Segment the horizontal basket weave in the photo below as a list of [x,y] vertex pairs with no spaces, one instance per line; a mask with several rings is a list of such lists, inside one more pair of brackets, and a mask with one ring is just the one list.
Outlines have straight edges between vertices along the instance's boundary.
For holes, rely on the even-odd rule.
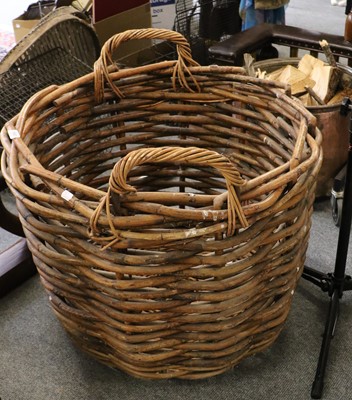
[[[104,46],[94,72],[65,85],[45,89],[31,98],[16,117],[7,123],[1,132],[3,174],[16,200],[18,211],[33,257],[55,313],[78,346],[102,362],[138,377],[157,379],[168,378],[196,379],[221,374],[245,358],[272,345],[281,330],[288,314],[293,294],[302,271],[308,242],[316,179],[321,163],[321,134],[315,125],[315,118],[289,95],[289,88],[274,82],[248,77],[240,67],[199,66],[192,60],[188,43],[180,34],[168,30],[143,29],[127,31],[112,37]],[[166,39],[177,44],[178,60],[119,70],[111,59],[121,42],[136,38]]]

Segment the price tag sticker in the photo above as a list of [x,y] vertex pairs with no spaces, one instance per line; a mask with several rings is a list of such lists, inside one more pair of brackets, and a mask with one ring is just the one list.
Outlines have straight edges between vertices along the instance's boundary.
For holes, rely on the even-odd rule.
[[64,190],[61,195],[62,198],[67,201],[71,200],[73,198],[73,194],[69,191],[68,190]]
[[8,132],[8,134],[11,140],[12,139],[18,138],[20,137],[20,133],[17,130],[13,129],[9,129]]

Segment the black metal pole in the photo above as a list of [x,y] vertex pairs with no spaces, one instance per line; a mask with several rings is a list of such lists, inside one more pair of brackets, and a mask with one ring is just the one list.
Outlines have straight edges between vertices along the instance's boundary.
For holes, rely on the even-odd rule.
[[[350,116],[349,127],[349,143],[344,192],[342,210],[341,225],[340,225],[336,255],[334,273],[325,275],[321,274],[321,278],[320,286],[324,291],[324,279],[327,278],[326,289],[331,297],[319,358],[316,373],[311,392],[311,398],[316,399],[321,399],[324,383],[324,378],[331,341],[334,334],[339,312],[339,301],[343,294],[343,291],[352,289],[351,277],[345,275],[346,265],[350,235],[352,215],[352,209],[351,205],[352,195],[352,116]],[[310,280],[315,284],[314,279],[320,275],[313,270],[306,268],[306,279]],[[344,106],[346,114],[350,108],[351,103],[348,98]]]
[[[345,275],[345,270],[350,236],[352,215],[352,209],[351,205],[352,195],[352,116],[350,116],[349,127],[349,145],[346,173],[343,202],[342,207],[342,214],[341,224],[339,232],[337,251],[335,265],[334,277],[339,280],[344,281]],[[343,286],[341,289],[343,290]]]
[[317,367],[316,372],[311,391],[311,397],[314,399],[320,399],[322,395],[324,384],[324,379],[328,358],[330,346],[331,341],[333,337],[338,317],[339,303],[339,299],[338,290],[334,290],[334,292],[331,298],[323,338]]

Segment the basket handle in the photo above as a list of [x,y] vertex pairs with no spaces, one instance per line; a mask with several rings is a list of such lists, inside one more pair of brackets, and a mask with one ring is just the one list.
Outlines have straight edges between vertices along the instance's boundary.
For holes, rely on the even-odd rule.
[[118,48],[121,43],[135,39],[152,39],[167,40],[176,44],[178,59],[174,67],[172,81],[175,89],[176,76],[182,87],[186,87],[189,91],[194,91],[188,84],[185,72],[190,77],[199,91],[199,85],[189,70],[188,66],[200,66],[192,57],[190,45],[183,35],[177,32],[166,29],[144,28],[146,29],[135,29],[127,30],[121,33],[116,34],[106,41],[101,50],[100,56],[94,65],[95,96],[98,103],[102,102],[104,93],[104,78],[118,97],[122,98],[123,94],[114,84],[109,72],[109,65],[115,65],[115,70],[119,70],[112,58],[114,51]]
[[[198,165],[210,166],[220,171],[226,182],[227,191],[228,225],[227,235],[232,236],[235,230],[236,214],[238,217],[242,226],[247,228],[248,224],[236,192],[235,187],[243,185],[245,181],[228,158],[214,151],[193,147],[184,148],[182,147],[161,147],[159,148],[149,148],[139,149],[132,151],[116,163],[110,175],[109,186],[108,190],[98,207],[93,214],[90,223],[91,232],[97,231],[96,227],[100,212],[106,207],[108,217],[110,213],[110,204],[109,204],[111,192],[118,194],[124,194],[130,192],[136,192],[135,188],[127,183],[127,178],[130,171],[136,166],[146,163],[161,163],[168,162]],[[110,227],[114,232],[114,228],[110,222]]]

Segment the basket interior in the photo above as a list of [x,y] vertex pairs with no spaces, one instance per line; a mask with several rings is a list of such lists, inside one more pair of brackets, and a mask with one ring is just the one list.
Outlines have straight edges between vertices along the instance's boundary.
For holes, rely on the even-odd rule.
[[[258,209],[271,197],[283,195],[289,187],[282,184],[272,186],[260,177],[279,171],[287,172],[290,167],[298,133],[302,120],[294,106],[281,100],[275,88],[264,88],[260,85],[238,82],[231,75],[228,81],[215,74],[211,77],[196,76],[201,88],[201,93],[175,92],[171,81],[157,75],[150,74],[124,78],[115,82],[124,94],[120,100],[109,88],[105,89],[103,104],[95,104],[92,88],[88,86],[68,93],[48,105],[46,110],[30,120],[31,125],[25,138],[34,154],[43,167],[82,185],[104,192],[108,189],[110,175],[115,164],[132,150],[154,147],[174,146],[188,148],[192,146],[215,151],[227,157],[242,176],[247,185],[240,189],[242,206],[248,209],[256,204]],[[185,195],[176,197],[169,196],[153,197],[154,207],[140,207],[127,196],[119,203],[119,216],[134,216],[150,214],[163,215],[156,205],[179,209],[210,210],[214,208],[213,199],[226,191],[226,183],[219,171],[206,165],[185,165],[169,161],[157,165],[148,163],[136,167],[128,174],[128,183],[134,187],[138,193],[153,192],[180,193]],[[148,225],[148,229],[179,229],[194,226],[207,226],[219,221],[183,219],[178,216]],[[93,209],[97,206],[98,201],[76,188],[74,195]],[[305,141],[300,159],[301,163],[310,157],[311,150]],[[267,183],[265,191],[257,189],[256,181]],[[40,180],[33,180],[44,191],[48,186]],[[226,210],[226,200],[221,207]],[[260,220],[260,211],[255,217]]]
[[[45,168],[95,188],[106,189],[109,175],[115,163],[132,150],[147,147],[175,146],[188,147],[193,146],[215,150],[229,158],[245,180],[251,180],[285,164],[291,159],[300,122],[297,111],[281,101],[274,92],[264,91],[258,86],[247,87],[237,83],[222,84],[224,95],[213,94],[209,87],[217,83],[213,81],[203,83],[204,94],[199,96],[173,94],[172,85],[146,76],[144,85],[131,79],[120,80],[119,84],[125,97],[118,101],[112,92],[106,91],[104,104],[95,105],[92,93],[84,93],[71,102],[59,107],[50,107],[34,121],[28,139],[36,157]],[[139,190],[162,190],[195,191],[208,194],[221,192],[224,187],[216,172],[203,168],[188,168],[171,164],[156,168],[152,166],[139,167],[132,173],[130,178]],[[226,96],[226,89],[233,91],[234,87],[238,94],[238,100],[229,100]],[[310,151],[305,144],[304,158],[309,157]],[[250,105],[252,91],[254,100]]]

